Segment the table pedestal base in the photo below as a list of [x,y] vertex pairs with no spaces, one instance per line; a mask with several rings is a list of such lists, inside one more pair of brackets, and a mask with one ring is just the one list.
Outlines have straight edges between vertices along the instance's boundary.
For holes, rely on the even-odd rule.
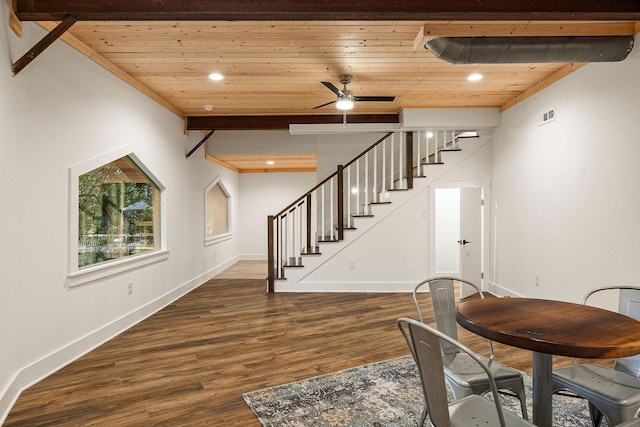
[[536,426],[545,427],[552,427],[552,354],[533,352],[533,422]]

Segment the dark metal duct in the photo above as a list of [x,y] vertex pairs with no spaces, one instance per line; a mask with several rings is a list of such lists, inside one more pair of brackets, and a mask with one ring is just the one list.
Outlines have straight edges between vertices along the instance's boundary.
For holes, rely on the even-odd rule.
[[491,64],[514,63],[551,63],[574,62],[613,62],[625,60],[633,48],[634,36],[531,36],[529,37],[444,37],[431,40],[424,46],[437,57],[453,64]]

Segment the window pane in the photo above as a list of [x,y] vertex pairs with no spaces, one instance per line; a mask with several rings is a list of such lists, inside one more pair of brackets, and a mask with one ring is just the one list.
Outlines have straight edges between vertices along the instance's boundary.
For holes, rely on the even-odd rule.
[[84,267],[116,259],[157,250],[159,242],[159,189],[130,157],[126,156],[79,176],[78,267]]

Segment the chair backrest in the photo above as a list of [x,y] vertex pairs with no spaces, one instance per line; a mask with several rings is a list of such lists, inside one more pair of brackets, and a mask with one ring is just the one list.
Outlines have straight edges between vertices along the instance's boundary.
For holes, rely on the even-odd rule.
[[[431,300],[436,322],[437,329],[457,341],[458,337],[456,317],[456,303],[454,281],[469,285],[474,288],[481,298],[485,298],[478,286],[466,280],[453,277],[440,276],[427,279],[418,284],[414,289],[413,294],[414,303],[416,307],[420,321],[425,322],[422,313],[419,301],[419,291],[426,286],[429,286]],[[457,347],[442,343],[443,350],[445,354],[451,354],[459,352]]]
[[[599,292],[610,290],[619,290],[618,303],[618,312],[625,315],[640,321],[640,287],[632,286],[608,286],[595,289],[586,294],[583,300],[585,305],[590,297]],[[638,378],[640,378],[640,355],[627,357],[615,359],[615,369],[626,373]]]
[[442,344],[446,343],[455,347],[460,351],[466,352],[472,358],[483,368],[488,375],[496,409],[501,426],[505,425],[497,387],[492,373],[489,367],[472,351],[447,335],[419,321],[408,318],[399,318],[398,325],[411,351],[417,366],[420,377],[429,418],[432,424],[439,427],[450,427],[451,423],[449,411],[442,355]]

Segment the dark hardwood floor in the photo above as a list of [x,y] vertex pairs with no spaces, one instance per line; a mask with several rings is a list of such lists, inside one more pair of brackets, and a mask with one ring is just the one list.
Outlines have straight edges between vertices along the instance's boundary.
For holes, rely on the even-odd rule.
[[[242,393],[407,354],[406,345],[396,325],[396,319],[403,316],[416,317],[411,294],[359,293],[293,293],[265,294],[266,265],[253,263],[239,263],[230,270],[209,281],[169,306],[25,391],[20,397],[6,420],[5,426],[261,426],[242,398]],[[531,374],[531,353],[495,343],[496,359]],[[460,340],[472,348],[486,354],[486,340],[462,330]],[[424,321],[433,321],[430,311]],[[554,362],[566,364],[568,359]]]

